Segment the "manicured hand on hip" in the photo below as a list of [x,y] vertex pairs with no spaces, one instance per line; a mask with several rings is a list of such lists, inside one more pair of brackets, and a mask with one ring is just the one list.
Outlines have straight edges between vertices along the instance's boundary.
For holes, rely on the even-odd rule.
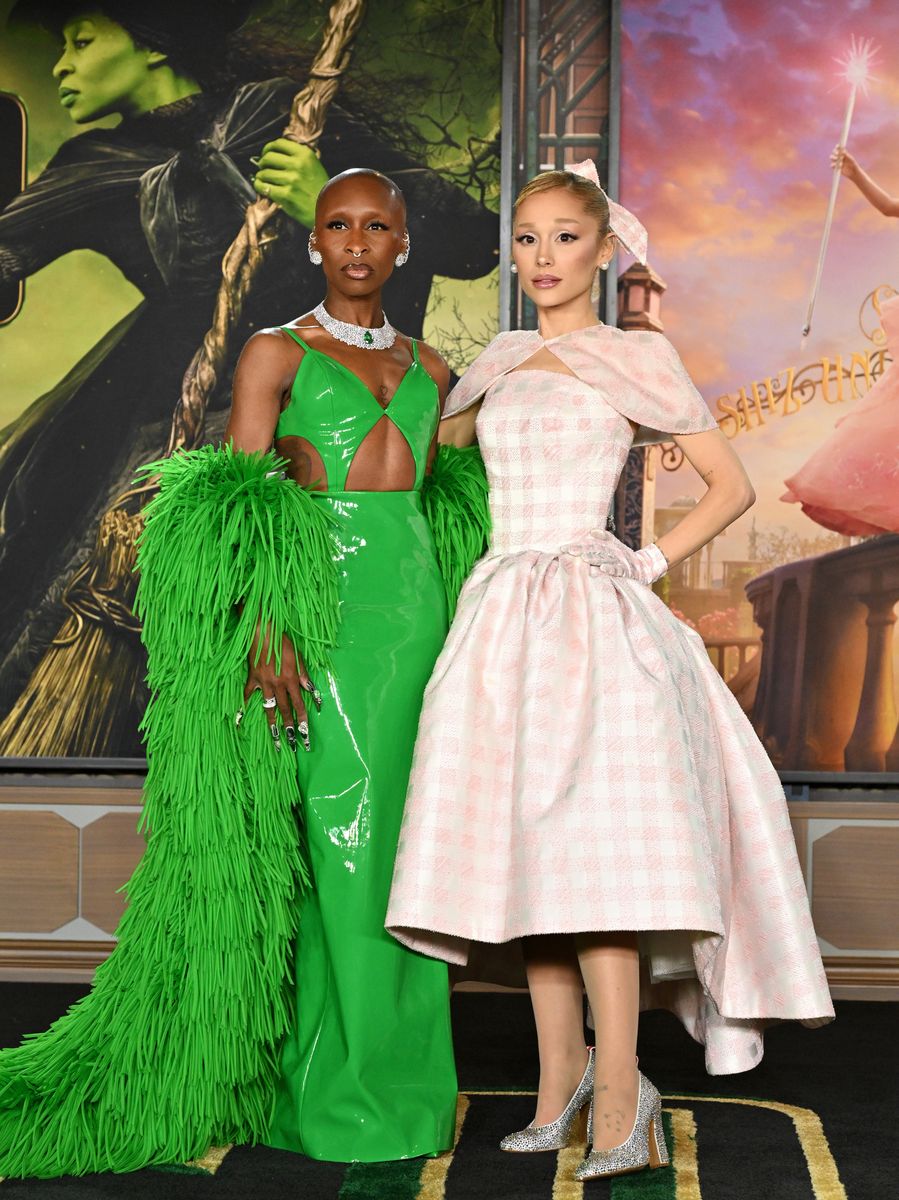
[[329,177],[315,153],[308,147],[282,137],[267,143],[258,159],[256,173],[252,180],[256,192],[276,204],[293,219],[310,229],[314,226],[315,203],[319,193]]
[[604,573],[616,577],[630,578],[649,586],[667,572],[669,565],[663,553],[654,542],[635,552],[606,530],[595,529],[590,531],[589,540],[579,543],[571,543],[562,547],[563,552],[581,558]]

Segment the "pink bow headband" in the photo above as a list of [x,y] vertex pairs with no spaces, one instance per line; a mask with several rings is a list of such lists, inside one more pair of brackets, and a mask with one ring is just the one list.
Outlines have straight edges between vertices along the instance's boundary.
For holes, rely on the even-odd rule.
[[567,166],[565,170],[581,178],[589,180],[602,192],[608,202],[610,214],[610,230],[633,256],[641,263],[645,264],[648,250],[648,235],[646,229],[632,213],[621,205],[611,200],[605,192],[600,183],[595,164],[592,160],[586,159],[579,163]]

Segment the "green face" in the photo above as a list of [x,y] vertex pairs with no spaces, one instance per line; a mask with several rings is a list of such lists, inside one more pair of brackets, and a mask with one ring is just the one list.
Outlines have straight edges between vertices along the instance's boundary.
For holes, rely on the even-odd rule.
[[136,115],[147,110],[145,95],[149,91],[153,66],[165,58],[159,52],[137,47],[124,28],[99,12],[89,11],[69,19],[63,30],[64,50],[52,71],[58,83],[61,103],[76,124],[86,123],[114,113]]

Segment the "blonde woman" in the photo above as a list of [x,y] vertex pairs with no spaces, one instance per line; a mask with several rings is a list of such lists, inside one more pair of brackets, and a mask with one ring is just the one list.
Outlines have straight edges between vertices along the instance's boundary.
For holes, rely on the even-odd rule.
[[[448,639],[426,692],[387,921],[402,943],[453,963],[466,963],[472,943],[522,942],[537,1028],[541,1075],[534,1122],[501,1143],[509,1151],[552,1150],[568,1144],[578,1112],[590,1105],[590,1152],[576,1173],[582,1180],[668,1163],[657,1090],[637,1068],[635,1053],[640,1004],[670,1006],[705,1048],[710,1073],[745,1071],[762,1058],[762,1028],[776,1018],[818,1023],[833,1016],[780,782],[743,713],[710,663],[700,637],[674,617],[649,586],[673,565],[700,549],[749,507],[755,497],[744,470],[663,335],[622,331],[599,324],[589,298],[595,275],[611,259],[617,238],[645,260],[646,234],[633,216],[607,200],[590,162],[568,171],[547,171],[526,185],[515,204],[513,258],[520,285],[538,308],[539,330],[501,333],[472,366],[447,400],[441,438],[461,446],[478,439],[487,469],[493,530],[490,548],[466,582]],[[701,502],[657,542],[633,552],[605,530],[607,513],[629,449],[644,426],[674,439],[708,488]],[[583,1045],[582,999],[585,988],[596,1025],[596,1052]]]

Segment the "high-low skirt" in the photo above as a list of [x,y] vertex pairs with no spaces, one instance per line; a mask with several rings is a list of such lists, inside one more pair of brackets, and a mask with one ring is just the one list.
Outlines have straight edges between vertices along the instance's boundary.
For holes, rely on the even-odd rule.
[[578,558],[551,551],[525,550],[482,559],[464,586],[453,625],[425,695],[388,913],[387,927],[403,944],[452,963],[467,964],[473,943],[504,944],[528,935],[604,931],[638,931],[646,969],[644,1003],[672,1008],[705,1048],[711,1074],[746,1070],[761,1059],[764,1024],[787,1017],[815,1024],[834,1015],[780,781],[745,716],[710,661],[702,640],[641,583],[604,574]]

